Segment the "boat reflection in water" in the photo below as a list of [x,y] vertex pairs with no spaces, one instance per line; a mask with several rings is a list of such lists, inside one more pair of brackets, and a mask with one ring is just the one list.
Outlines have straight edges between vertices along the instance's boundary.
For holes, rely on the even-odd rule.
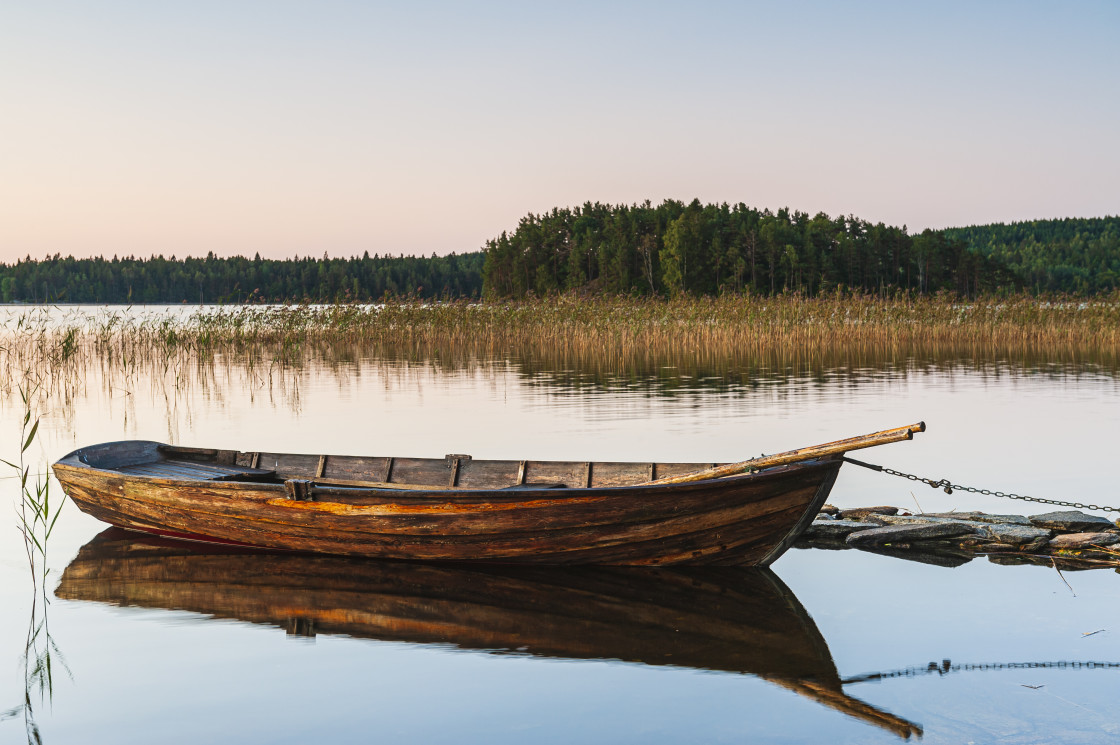
[[921,727],[846,695],[824,638],[794,595],[771,570],[746,568],[542,567],[424,564],[265,552],[155,538],[110,528],[85,545],[64,572],[56,596],[126,606],[193,611],[215,617],[277,626],[297,635],[334,634],[388,641],[453,645],[462,649],[553,658],[611,660],[754,675],[905,738],[921,734]]

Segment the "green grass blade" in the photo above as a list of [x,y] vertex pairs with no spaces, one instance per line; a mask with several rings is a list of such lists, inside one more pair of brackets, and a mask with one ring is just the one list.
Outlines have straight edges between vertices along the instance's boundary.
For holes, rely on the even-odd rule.
[[25,452],[30,446],[37,432],[39,426],[40,420],[36,419],[36,420],[27,438],[22,447],[21,453]]

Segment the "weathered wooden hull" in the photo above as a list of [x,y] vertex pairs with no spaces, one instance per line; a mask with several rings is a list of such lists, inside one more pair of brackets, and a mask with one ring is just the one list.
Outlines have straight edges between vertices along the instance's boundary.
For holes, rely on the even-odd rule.
[[737,568],[569,567],[511,567],[372,561],[347,558],[250,551],[142,537],[111,528],[83,547],[64,572],[55,594],[63,599],[196,612],[214,617],[277,626],[294,635],[332,634],[388,641],[449,645],[462,649],[565,659],[603,659],[755,675],[904,736],[920,731],[911,724],[846,695],[827,646],[808,613],[776,575],[765,569]]
[[[375,481],[341,456],[334,458],[346,479],[324,475],[327,456],[269,456],[279,467],[268,471],[240,463],[260,464],[260,454],[191,451],[193,460],[167,459],[167,447],[152,443],[119,443],[75,451],[55,464],[55,475],[80,509],[112,525],[172,536],[284,550],[408,560],[559,564],[638,565],[769,565],[793,542],[826,500],[840,466],[838,459],[811,461],[745,475],[681,484],[638,484],[654,471],[703,467],[711,464],[586,464],[586,487],[578,464],[520,461],[521,482],[513,491],[495,487],[506,477],[497,471],[518,466],[518,461],[477,461],[464,469],[458,460],[411,459],[413,478],[371,488],[352,485]],[[522,481],[527,468],[549,475],[569,488],[537,488]],[[434,469],[452,469],[449,486],[427,489],[416,483],[448,476]],[[385,476],[401,477],[390,460]],[[382,459],[351,459],[375,464]],[[212,471],[224,475],[200,479]],[[606,483],[596,486],[595,473]]]

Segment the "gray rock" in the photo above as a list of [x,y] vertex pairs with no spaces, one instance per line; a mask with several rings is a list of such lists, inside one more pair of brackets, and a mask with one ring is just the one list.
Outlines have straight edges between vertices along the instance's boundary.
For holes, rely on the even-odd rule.
[[985,526],[984,533],[995,542],[1017,545],[1027,544],[1040,538],[1049,539],[1051,535],[1051,530],[1016,524],[990,524]]
[[968,512],[928,513],[922,513],[927,517],[931,517],[973,521],[978,522],[1030,526],[1031,522],[1026,516],[1017,515],[990,514],[978,511]]
[[1051,539],[1048,544],[1051,548],[1062,549],[1076,549],[1087,548],[1091,546],[1098,546],[1111,545],[1120,542],[1120,534],[1108,532],[1083,532],[1081,533],[1071,533],[1058,535]]
[[851,533],[845,538],[848,545],[855,547],[876,547],[894,543],[902,543],[973,534],[976,529],[967,523],[938,522],[936,523],[885,526]]
[[886,506],[875,506],[869,507],[845,509],[841,511],[840,516],[842,519],[851,520],[862,519],[872,514],[894,515],[900,510],[896,507]]
[[873,515],[866,516],[865,521],[883,525],[925,525],[946,523],[961,524],[968,524],[976,534],[983,534],[988,525],[987,523],[969,521],[962,519],[954,519],[939,517],[933,517],[925,514],[919,515]]
[[874,524],[856,521],[828,519],[818,519],[813,522],[802,536],[807,538],[818,539],[844,539],[848,534],[859,531],[878,527]]
[[1106,518],[1087,514],[1079,511],[1058,511],[1030,516],[1030,522],[1037,527],[1045,528],[1061,532],[1074,533],[1099,531],[1112,529],[1116,527]]

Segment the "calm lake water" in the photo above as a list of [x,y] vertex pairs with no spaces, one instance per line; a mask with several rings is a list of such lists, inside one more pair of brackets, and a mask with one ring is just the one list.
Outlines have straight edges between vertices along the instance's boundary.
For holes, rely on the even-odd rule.
[[[102,533],[104,526],[67,505],[49,545],[51,603],[32,614],[32,589],[14,518],[16,482],[0,480],[6,537],[0,545],[0,743],[26,742],[24,650],[30,623],[47,619],[52,648],[50,691],[31,686],[29,699],[44,743],[83,743],[526,742],[896,742],[906,736],[932,743],[1111,743],[1120,739],[1120,577],[1111,569],[1063,573],[1045,567],[996,565],[982,558],[952,569],[853,551],[790,550],[770,572],[497,571],[189,550]],[[525,363],[514,358],[457,363],[379,359],[358,354],[290,369],[244,368],[235,359],[123,377],[89,372],[71,400],[49,399],[29,461],[39,469],[80,445],[131,438],[244,450],[565,459],[731,461],[924,420],[930,428],[914,440],[864,452],[865,460],[963,484],[1059,499],[1120,505],[1113,474],[1120,423],[1120,375],[1094,366],[1022,366],[1000,361],[890,360],[856,369],[775,369],[751,376],[714,368],[696,376],[666,368],[622,375]],[[829,500],[840,506],[888,504],[929,511],[974,509],[1030,514],[1047,508],[938,490],[846,466]],[[9,397],[0,402],[0,458],[17,456],[21,404]]]

